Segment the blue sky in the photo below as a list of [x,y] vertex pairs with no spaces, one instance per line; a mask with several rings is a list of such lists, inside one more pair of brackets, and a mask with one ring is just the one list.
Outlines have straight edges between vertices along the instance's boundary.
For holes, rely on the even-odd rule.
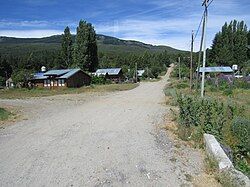
[[[124,39],[138,40],[147,43],[158,45],[168,45],[180,49],[184,49],[188,50],[190,46],[191,31],[197,29],[203,12],[203,7],[201,6],[202,0],[149,0],[151,1],[140,0],[59,0],[2,0],[0,8],[0,36],[29,37],[42,37],[57,34],[61,34],[66,26],[70,26],[72,33],[74,33],[79,20],[83,19],[94,24],[97,33],[108,35]],[[209,8],[208,35],[207,42],[209,47],[210,46],[215,33],[218,32],[225,21],[229,21],[233,19],[244,20],[250,28],[250,0],[214,0]],[[198,34],[195,44],[195,50],[198,50],[199,40]]]

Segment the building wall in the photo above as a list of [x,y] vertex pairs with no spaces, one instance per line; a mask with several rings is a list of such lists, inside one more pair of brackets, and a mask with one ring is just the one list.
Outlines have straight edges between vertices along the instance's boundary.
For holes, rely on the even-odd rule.
[[125,78],[122,71],[119,71],[121,72],[117,75],[107,75],[106,78],[111,80],[112,81],[117,82],[115,83],[123,82]]
[[33,80],[35,81],[31,81],[33,82],[35,87],[42,88],[44,87],[44,80]]
[[90,85],[91,79],[92,78],[85,73],[81,71],[79,71],[68,79],[66,81],[67,87],[73,87],[78,88],[83,86]]

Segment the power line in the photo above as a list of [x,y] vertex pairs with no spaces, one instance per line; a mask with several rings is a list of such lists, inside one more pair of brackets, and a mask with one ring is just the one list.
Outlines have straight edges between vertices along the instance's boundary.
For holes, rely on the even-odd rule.
[[194,37],[194,41],[195,40],[199,32],[204,16],[205,12],[205,10],[201,18],[198,28]]
[[[203,20],[205,13],[205,11],[204,11],[201,19],[197,30],[195,35],[194,40],[195,40],[198,34]],[[207,9],[209,7],[214,0],[211,0],[207,6]]]
[[209,7],[214,0],[211,0],[209,4],[206,6]]

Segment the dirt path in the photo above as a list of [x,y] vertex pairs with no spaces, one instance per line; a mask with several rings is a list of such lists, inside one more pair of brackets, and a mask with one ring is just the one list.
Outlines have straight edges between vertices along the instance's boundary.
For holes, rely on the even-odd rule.
[[202,169],[202,160],[199,152],[183,147],[182,155],[176,156],[176,148],[174,144],[158,126],[163,123],[163,117],[168,109],[164,105],[164,98],[163,89],[168,77],[169,73],[160,82],[143,83],[138,87],[130,91],[118,92],[99,96],[85,95],[53,97],[43,99],[19,100],[13,101],[1,100],[0,104],[11,105],[24,105],[28,110],[34,109],[28,120],[22,121],[0,130],[0,186],[124,186],[182,186],[191,184],[189,177],[199,174]]

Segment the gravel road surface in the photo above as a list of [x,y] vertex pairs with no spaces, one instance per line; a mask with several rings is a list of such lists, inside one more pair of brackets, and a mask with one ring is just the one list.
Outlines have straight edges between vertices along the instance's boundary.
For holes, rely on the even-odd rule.
[[168,73],[160,82],[141,83],[139,87],[129,91],[101,94],[87,94],[56,96],[44,98],[20,100],[0,100],[0,105],[21,106],[26,119],[0,129],[0,186],[72,186],[191,186],[190,177],[199,174],[203,168],[202,159],[199,152],[189,148],[183,147],[180,152],[173,142],[159,126],[163,123],[164,116],[168,109],[164,104],[165,100],[163,89],[168,79]]

